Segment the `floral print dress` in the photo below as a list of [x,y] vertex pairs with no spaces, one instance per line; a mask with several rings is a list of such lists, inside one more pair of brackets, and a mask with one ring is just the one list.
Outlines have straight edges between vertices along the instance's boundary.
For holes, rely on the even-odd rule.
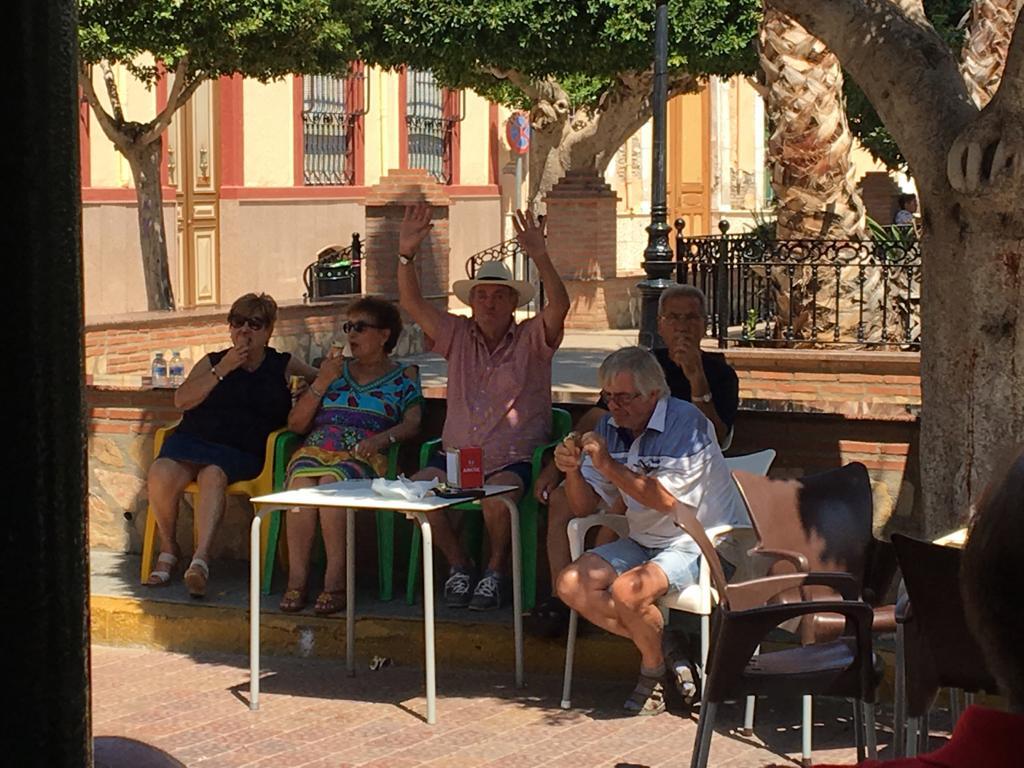
[[387,457],[381,453],[370,457],[356,457],[351,450],[364,438],[377,434],[400,423],[407,409],[423,401],[417,367],[397,366],[379,378],[365,384],[359,384],[350,374],[349,361],[345,361],[341,376],[329,385],[314,417],[312,430],[288,464],[288,477],[329,475],[338,480],[380,477],[386,473]]

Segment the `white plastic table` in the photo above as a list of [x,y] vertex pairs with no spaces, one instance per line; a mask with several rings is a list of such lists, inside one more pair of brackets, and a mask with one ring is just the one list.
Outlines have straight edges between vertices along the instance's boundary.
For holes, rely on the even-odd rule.
[[[308,488],[287,491],[251,498],[255,511],[251,527],[250,548],[250,710],[259,709],[260,633],[260,530],[263,517],[275,510],[296,507],[334,507],[352,510],[383,510],[398,513],[418,522],[422,530],[424,603],[425,660],[427,723],[436,723],[436,690],[434,634],[434,589],[431,528],[425,513],[480,499],[467,497],[443,498],[430,494],[415,502],[378,495],[371,488],[371,480],[350,480]],[[518,506],[503,493],[516,489],[512,486],[486,485],[483,490],[485,497],[497,496],[509,509],[511,529],[514,640],[515,648],[515,684],[523,687],[523,650],[521,600],[521,556]],[[355,613],[355,515],[350,513],[347,517],[347,549],[346,665],[349,675],[354,675]]]

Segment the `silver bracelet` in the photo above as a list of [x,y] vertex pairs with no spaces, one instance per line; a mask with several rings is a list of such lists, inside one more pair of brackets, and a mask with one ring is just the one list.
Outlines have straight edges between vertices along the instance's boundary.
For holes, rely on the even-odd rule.
[[308,388],[309,391],[316,395],[318,399],[322,399],[325,393],[320,391],[316,388],[314,384],[310,384]]

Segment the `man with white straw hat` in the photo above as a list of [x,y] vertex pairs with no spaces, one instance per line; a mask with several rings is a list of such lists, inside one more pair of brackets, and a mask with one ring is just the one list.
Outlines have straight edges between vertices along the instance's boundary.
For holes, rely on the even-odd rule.
[[[434,342],[433,349],[448,361],[447,412],[442,437],[444,451],[477,445],[483,449],[484,475],[489,483],[517,486],[516,500],[530,487],[532,449],[548,440],[551,422],[551,360],[562,339],[570,298],[547,253],[543,228],[529,212],[517,211],[513,220],[519,243],[534,263],[545,289],[546,304],[536,316],[517,324],[513,313],[534,298],[534,285],[516,279],[502,262],[488,262],[478,267],[475,278],[457,281],[452,287],[457,297],[473,310],[470,318],[442,311],[423,298],[414,263],[417,250],[432,228],[429,205],[408,206],[399,233],[398,285],[401,306]],[[485,526],[490,540],[490,557],[480,578],[472,559],[465,553],[444,509],[429,515],[435,544],[449,560],[450,574],[443,591],[448,606],[484,610],[500,607],[511,536],[506,506],[492,499],[482,502]],[[416,478],[442,478],[445,474],[444,453],[433,457],[430,467],[417,474]]]

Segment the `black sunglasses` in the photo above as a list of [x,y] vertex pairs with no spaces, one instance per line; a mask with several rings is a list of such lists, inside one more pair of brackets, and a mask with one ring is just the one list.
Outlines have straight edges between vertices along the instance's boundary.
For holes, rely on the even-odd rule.
[[342,329],[345,334],[352,332],[361,333],[368,328],[380,329],[384,326],[377,325],[361,320],[356,322],[347,321],[343,324]]
[[260,318],[252,317],[248,318],[236,315],[229,315],[228,320],[229,325],[234,329],[239,329],[246,325],[253,331],[260,331],[267,325],[266,321]]

